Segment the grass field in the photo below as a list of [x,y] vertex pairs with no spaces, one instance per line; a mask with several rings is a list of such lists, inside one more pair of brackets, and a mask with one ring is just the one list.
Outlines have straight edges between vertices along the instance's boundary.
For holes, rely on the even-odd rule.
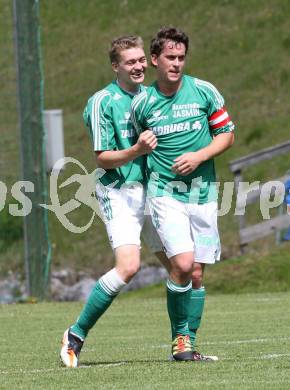
[[81,366],[77,369],[69,369],[61,367],[58,356],[62,332],[73,321],[81,308],[81,303],[47,303],[32,305],[0,305],[1,338],[0,343],[1,356],[0,373],[0,388],[7,389],[177,389],[290,389],[290,356],[289,293],[246,294],[236,295],[210,295],[207,299],[205,314],[199,335],[198,346],[203,353],[219,355],[220,361],[215,363],[174,363],[167,361],[170,350],[169,339],[169,326],[165,306],[165,300],[160,294],[160,288],[134,293],[126,293],[116,300],[108,312],[91,332],[81,353]]

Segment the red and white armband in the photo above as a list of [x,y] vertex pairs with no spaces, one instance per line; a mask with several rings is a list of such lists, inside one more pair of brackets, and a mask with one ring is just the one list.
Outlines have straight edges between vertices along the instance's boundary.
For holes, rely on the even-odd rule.
[[212,129],[215,130],[221,128],[225,126],[231,122],[231,120],[229,116],[225,107],[222,108],[211,115],[208,119],[209,124]]

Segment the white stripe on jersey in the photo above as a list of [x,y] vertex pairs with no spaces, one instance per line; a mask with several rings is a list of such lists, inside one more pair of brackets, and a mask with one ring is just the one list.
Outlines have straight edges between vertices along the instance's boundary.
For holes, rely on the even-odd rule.
[[[218,104],[219,104],[218,109],[223,107],[224,103],[224,101],[221,95],[218,91],[214,85],[206,81],[198,79],[195,79],[197,85],[201,87],[205,87],[212,91],[215,97]],[[208,93],[205,89],[204,92],[208,94]],[[209,95],[211,99],[213,98]]]
[[131,108],[131,119],[134,127],[138,134],[140,134],[141,133],[143,129],[142,128],[138,123],[136,119],[136,115],[135,115],[137,107],[142,103],[145,98],[145,101],[142,109],[140,115],[141,115],[146,105],[145,103],[146,101],[147,96],[147,92],[145,91],[141,92],[136,98],[134,98]]
[[212,91],[218,103],[222,105],[223,107],[224,102],[222,97],[221,95],[214,85],[206,81],[198,79],[196,79],[197,83],[199,86],[203,86],[208,88],[208,89]]
[[[100,122],[101,114],[100,110],[101,106],[101,102],[104,97],[109,96],[111,96],[109,92],[105,90],[102,90],[94,95],[93,99],[92,108],[92,127],[94,142],[94,149],[97,150],[101,150],[101,124]],[[96,135],[95,133],[95,129],[97,133]],[[97,140],[97,145],[96,143]]]

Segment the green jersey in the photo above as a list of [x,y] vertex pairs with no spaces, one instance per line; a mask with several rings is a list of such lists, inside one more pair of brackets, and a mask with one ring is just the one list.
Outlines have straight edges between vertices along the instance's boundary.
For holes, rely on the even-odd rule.
[[184,202],[192,202],[205,203],[217,199],[215,168],[213,158],[201,164],[193,172],[186,176],[177,175],[172,170],[174,159],[187,152],[198,151],[211,143],[214,136],[224,132],[231,132],[235,128],[224,107],[224,99],[214,86],[208,82],[184,75],[180,89],[173,96],[165,96],[159,90],[156,82],[133,99],[131,111],[132,121],[138,133],[150,128],[158,138],[158,146],[147,156],[147,167],[149,179],[148,188],[148,194],[152,197],[169,195]]
[[[86,125],[89,129],[90,136],[93,144],[94,151],[105,151],[110,150],[114,151],[126,149],[130,147],[136,143],[138,137],[133,127],[130,117],[130,108],[134,95],[125,91],[114,81],[100,91],[96,93],[89,99],[84,111],[83,116]],[[116,169],[107,169],[105,173],[99,180],[104,185],[108,185],[115,182],[114,188],[120,188],[121,184],[132,182],[144,182],[145,168],[145,158],[142,156]],[[140,91],[144,90],[144,86],[140,86]]]

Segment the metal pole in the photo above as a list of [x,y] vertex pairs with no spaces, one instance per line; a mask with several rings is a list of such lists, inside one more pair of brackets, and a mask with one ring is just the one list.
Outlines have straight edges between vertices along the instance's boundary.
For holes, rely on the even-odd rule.
[[34,184],[34,191],[29,194],[33,205],[31,213],[24,218],[25,265],[28,294],[41,300],[45,298],[48,284],[50,250],[50,246],[48,238],[47,211],[38,205],[46,203],[47,183],[45,164],[44,131],[42,114],[43,108],[43,92],[40,56],[39,23],[39,4],[37,0],[13,0],[15,48],[18,85],[18,104],[20,128],[22,180],[29,181]]

